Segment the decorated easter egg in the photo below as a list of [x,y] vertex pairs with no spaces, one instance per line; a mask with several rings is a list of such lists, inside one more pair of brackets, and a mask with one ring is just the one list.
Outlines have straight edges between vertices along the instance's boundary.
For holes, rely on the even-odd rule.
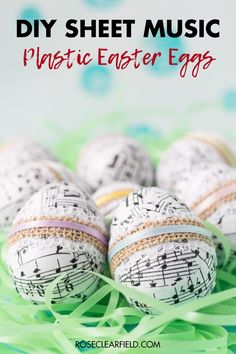
[[120,135],[109,135],[91,142],[85,147],[80,156],[78,164],[78,173],[90,186],[95,191],[100,187],[114,181],[130,181],[145,186],[152,185],[153,181],[153,168],[149,157],[143,147],[136,141],[126,136]]
[[0,148],[0,163],[1,169],[0,173],[2,173],[6,170],[12,169],[16,167],[20,166],[24,163],[31,161],[50,160],[57,160],[53,155],[47,148],[36,142],[30,141],[24,141],[18,140],[20,141],[16,141],[6,144],[2,145]]
[[1,232],[6,232],[17,213],[29,198],[33,194],[45,185],[54,181],[62,181],[73,182],[82,187],[82,189],[86,188],[86,184],[72,172],[62,165],[58,163],[50,161],[42,161],[38,162],[29,162],[9,170],[5,171],[5,173],[0,175],[0,228]]
[[57,302],[67,300],[71,293],[75,292],[74,296],[79,303],[83,301],[96,290],[98,283],[98,278],[88,271],[102,272],[106,256],[107,240],[104,223],[94,203],[89,196],[75,185],[61,182],[62,183],[52,183],[44,187],[37,193],[32,196],[17,215],[12,226],[7,243],[6,261],[9,268],[13,283],[18,293],[25,299],[35,302],[45,302],[45,291],[48,285],[60,275],[66,274],[58,283],[53,292],[52,301]]
[[[197,217],[190,211],[186,205],[175,196],[157,187],[141,188],[130,194],[120,205],[116,213],[111,226],[111,237],[109,243],[108,257],[111,273],[116,281],[138,290],[155,298],[171,305],[181,303],[204,296],[210,293],[214,287],[216,275],[215,269],[216,265],[216,255],[210,232],[205,228]],[[131,304],[147,313],[156,313],[156,310],[133,299],[127,299]]]
[[196,133],[189,133],[187,136],[177,141],[166,151],[161,160],[157,169],[156,178],[157,185],[162,188],[176,192],[176,184],[189,172],[193,173],[201,168],[206,168],[209,164],[220,163],[232,166],[236,166],[236,155],[234,150],[229,143],[227,143],[216,135],[205,133]]
[[93,195],[93,199],[99,210],[103,216],[105,221],[109,227],[116,211],[119,206],[120,202],[129,194],[140,188],[140,186],[134,183],[130,182],[122,181],[124,182],[113,182],[105,186],[100,187]]
[[231,245],[233,251],[236,255],[236,169],[225,165],[213,165],[199,171],[190,178],[187,179],[185,183],[178,184],[179,195],[181,195],[181,197],[199,218],[203,219],[216,226],[227,236]]

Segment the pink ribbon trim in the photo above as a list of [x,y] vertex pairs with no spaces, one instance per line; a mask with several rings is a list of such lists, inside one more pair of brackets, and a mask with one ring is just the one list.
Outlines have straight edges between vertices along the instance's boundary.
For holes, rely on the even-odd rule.
[[205,199],[196,207],[192,210],[198,215],[200,215],[217,202],[225,197],[229,196],[231,194],[236,192],[236,184],[229,186],[217,191],[213,194],[209,196]]
[[103,234],[103,233],[89,226],[82,224],[74,222],[69,221],[57,220],[36,220],[34,221],[30,221],[13,227],[10,233],[10,237],[14,235],[16,233],[34,228],[54,227],[59,228],[65,228],[74,230],[84,232],[94,237],[100,241],[106,246],[107,246],[107,239]]

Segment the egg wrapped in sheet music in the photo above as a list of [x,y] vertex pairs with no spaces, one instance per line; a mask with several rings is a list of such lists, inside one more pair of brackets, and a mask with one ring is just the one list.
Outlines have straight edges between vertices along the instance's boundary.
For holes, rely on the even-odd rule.
[[[210,232],[205,228],[197,217],[191,213],[187,206],[175,196],[157,187],[141,188],[130,195],[121,203],[112,222],[108,256],[111,273],[116,281],[138,290],[155,298],[171,305],[186,302],[210,294],[215,285],[216,271],[216,255]],[[127,299],[131,304],[145,312],[155,314],[156,310],[133,299]]]
[[56,162],[43,160],[43,161],[25,163],[13,169],[8,170],[1,174],[0,175],[0,231],[6,233],[14,218],[28,199],[32,195],[47,184],[56,181],[63,181],[76,183],[80,188],[87,190],[87,186],[85,182],[81,180],[81,178],[61,164]]
[[165,153],[161,159],[156,172],[156,182],[159,187],[173,192],[177,192],[176,184],[183,179],[183,181],[188,173],[194,174],[200,169],[216,163],[231,166],[236,166],[236,154],[235,147],[221,138],[214,134],[195,132],[191,132],[183,138],[176,141]]
[[107,244],[106,229],[94,203],[88,195],[74,184],[53,183],[44,187],[37,193],[32,196],[17,215],[10,232],[7,244],[6,260],[16,291],[25,299],[35,302],[43,302],[45,298],[45,291],[48,285],[58,276],[65,273],[65,277],[60,280],[53,292],[52,300],[54,303],[68,300],[72,291],[76,292],[69,301],[82,302],[97,289],[99,279],[88,271],[102,272],[106,256]]
[[[187,179],[185,183],[178,183],[178,190],[181,197],[199,218],[206,220],[210,223],[218,227],[227,237],[231,246],[231,255],[233,258],[236,254],[236,169],[225,165],[219,165],[215,164],[199,171]],[[217,238],[215,242],[217,246],[217,254],[220,265],[224,260],[224,255],[223,246]]]
[[106,224],[109,229],[111,222],[120,203],[129,193],[131,193],[140,188],[140,186],[134,183],[125,181],[121,182],[113,182],[98,189],[93,195],[93,199],[99,210],[103,216]]
[[56,161],[56,157],[45,147],[37,142],[25,140],[17,140],[0,146],[0,165],[1,167],[0,174],[4,173],[5,171],[17,168],[23,164],[32,161],[36,161],[47,160]]
[[126,136],[115,134],[99,138],[87,144],[80,155],[78,163],[78,173],[88,184],[93,191],[94,192],[101,187],[115,181],[127,181],[136,183],[143,186],[153,185],[154,177],[153,167],[150,159],[144,148],[135,140]]

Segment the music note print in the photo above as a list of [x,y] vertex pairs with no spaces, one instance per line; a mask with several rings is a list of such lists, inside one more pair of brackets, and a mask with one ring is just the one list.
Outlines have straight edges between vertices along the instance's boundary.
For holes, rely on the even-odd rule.
[[[184,247],[176,249],[168,249],[164,254],[160,251],[159,255],[150,257],[149,255],[133,256],[131,265],[129,267],[129,259],[123,269],[121,266],[118,280],[123,283],[129,284],[132,286],[139,286],[141,292],[143,287],[146,293],[150,287],[150,294],[155,294],[155,297],[169,304],[175,304],[185,302],[191,299],[204,296],[210,292],[214,285],[215,278],[214,267],[215,263],[214,256],[211,249],[200,248],[192,249]],[[210,260],[214,264],[211,266]]]

